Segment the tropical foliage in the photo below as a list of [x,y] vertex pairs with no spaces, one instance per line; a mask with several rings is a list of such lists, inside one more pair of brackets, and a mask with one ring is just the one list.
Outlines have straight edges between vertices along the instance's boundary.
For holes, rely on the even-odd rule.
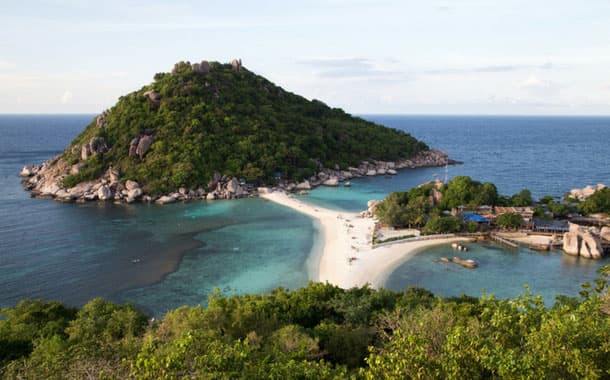
[[580,298],[562,297],[550,308],[528,292],[516,298],[503,300],[491,296],[439,298],[424,289],[411,288],[403,292],[371,289],[367,287],[345,290],[326,284],[312,283],[307,287],[292,291],[277,289],[265,295],[224,296],[217,292],[211,295],[207,308],[184,306],[172,311],[159,320],[149,319],[131,305],[116,305],[97,298],[77,311],[54,302],[23,301],[14,308],[3,309],[0,321],[1,375],[7,378],[123,378],[156,379],[199,378],[279,379],[399,379],[576,378],[599,379],[610,377],[610,302],[607,291],[607,282],[603,277],[594,284],[584,284]]
[[[87,166],[78,173],[67,177],[63,184],[70,186],[85,180],[96,178],[111,165],[122,173],[122,177],[136,180],[152,193],[164,193],[182,186],[194,187],[206,184],[215,172],[243,178],[251,182],[272,182],[279,172],[283,178],[299,180],[316,173],[320,166],[346,168],[367,159],[396,160],[412,156],[429,148],[405,132],[384,127],[347,114],[342,109],[332,108],[317,100],[310,101],[283,89],[244,68],[237,72],[228,64],[212,63],[210,73],[197,72],[189,63],[177,63],[172,73],[158,73],[153,83],[121,98],[105,117],[106,126],[100,129],[94,121],[71,143],[62,156],[72,165],[79,160],[81,146],[97,135],[104,138],[111,148],[109,152],[95,155],[85,161]],[[131,139],[145,133],[154,135],[154,142],[144,159],[128,156]],[[160,104],[154,105],[142,95],[151,89],[160,93]]]

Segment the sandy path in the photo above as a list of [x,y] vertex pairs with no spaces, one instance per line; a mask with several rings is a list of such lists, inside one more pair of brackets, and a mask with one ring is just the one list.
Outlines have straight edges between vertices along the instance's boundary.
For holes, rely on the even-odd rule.
[[318,220],[320,224],[323,241],[316,270],[312,276],[312,280],[334,284],[343,288],[349,288],[369,284],[376,288],[383,286],[388,277],[394,269],[418,253],[430,247],[468,240],[464,238],[454,237],[432,240],[401,242],[373,249],[370,242],[374,223],[373,218],[360,218],[357,214],[336,211],[323,208],[303,202],[291,195],[277,191],[270,193],[261,193],[260,197],[293,209]]

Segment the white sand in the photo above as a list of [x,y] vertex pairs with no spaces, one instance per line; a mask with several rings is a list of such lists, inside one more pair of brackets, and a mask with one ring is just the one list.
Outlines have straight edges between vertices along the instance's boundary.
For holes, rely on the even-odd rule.
[[318,265],[313,265],[314,271],[309,275],[313,281],[327,282],[345,288],[349,288],[368,284],[376,288],[383,286],[388,277],[394,269],[418,253],[430,247],[468,240],[464,238],[452,237],[440,239],[408,242],[399,242],[389,245],[375,248],[371,248],[371,236],[374,224],[374,218],[361,218],[356,214],[330,210],[303,202],[291,195],[278,191],[270,193],[261,193],[260,197],[293,209],[318,220],[321,228],[323,242],[320,253],[312,252],[312,258],[319,259]]

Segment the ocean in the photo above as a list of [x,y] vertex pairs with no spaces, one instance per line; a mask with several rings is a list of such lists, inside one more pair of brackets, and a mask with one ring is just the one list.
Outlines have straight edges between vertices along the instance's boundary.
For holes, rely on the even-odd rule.
[[[183,304],[205,304],[209,293],[216,287],[226,294],[261,293],[277,287],[294,288],[305,285],[309,278],[308,257],[318,237],[316,226],[310,219],[296,212],[260,199],[251,199],[166,205],[63,204],[45,199],[32,199],[21,187],[18,173],[25,164],[42,162],[61,151],[92,119],[94,115],[0,115],[0,307],[13,305],[25,297],[60,300],[72,305],[80,305],[97,296],[120,302],[131,301],[155,316]],[[600,183],[610,184],[610,118],[594,117],[380,116],[366,115],[362,117],[408,132],[465,164],[439,168],[406,169],[391,179],[380,177],[353,180],[351,188],[320,188],[312,191],[305,201],[339,210],[360,211],[369,199],[380,199],[392,191],[404,190],[435,178],[469,175],[478,180],[495,182],[502,194],[513,194],[526,186],[536,197],[548,194],[558,196],[574,187]],[[582,282],[596,279],[596,269],[609,260],[595,261],[579,260],[557,253],[540,254],[524,249],[518,252],[507,251],[493,245],[476,245],[470,248],[484,264],[474,272],[440,265],[436,259],[446,253],[442,247],[423,252],[397,269],[385,284],[392,289],[403,289],[411,285],[425,287],[440,295],[479,295],[483,291],[507,298],[522,293],[524,283],[551,303],[555,294],[577,295]]]

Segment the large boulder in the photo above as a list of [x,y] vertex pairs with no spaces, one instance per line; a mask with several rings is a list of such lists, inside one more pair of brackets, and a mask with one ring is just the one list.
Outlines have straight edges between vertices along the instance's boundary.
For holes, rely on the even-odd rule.
[[136,181],[128,180],[125,183],[125,188],[129,191],[140,188],[139,184]]
[[377,171],[374,169],[369,169],[366,173],[367,176],[373,176],[377,175]]
[[141,160],[145,156],[153,142],[153,137],[151,136],[145,135],[140,138],[136,149],[136,153],[139,157]]
[[296,185],[296,190],[311,190],[311,186],[309,181],[307,180],[304,181]]
[[129,147],[129,157],[135,157],[137,154],[137,148],[140,140],[140,136],[138,136],[131,140]]
[[25,177],[29,177],[35,174],[35,172],[32,165],[27,165],[25,166],[24,166],[19,174],[20,176]]
[[332,177],[326,180],[322,183],[324,186],[328,186],[335,187],[339,185],[339,181],[337,177]]
[[579,256],[580,241],[580,237],[576,234],[570,232],[564,233],[563,242],[563,251],[567,254],[575,256]]
[[601,238],[607,241],[610,241],[610,227],[606,227],[606,226],[601,228],[600,235]]
[[128,195],[127,193],[128,198],[136,199],[140,197],[143,193],[142,189],[141,189],[138,187],[130,190],[128,190]]
[[112,196],[112,192],[108,186],[107,185],[103,185],[98,189],[97,194],[97,195],[100,200],[107,200],[111,198]]
[[603,248],[598,237],[593,235],[591,232],[587,231],[582,236],[582,240],[580,250],[580,256],[587,258],[594,259],[601,259],[603,256]]
[[243,191],[237,179],[233,178],[227,183],[226,187],[227,191],[233,194],[238,195],[242,195]]
[[163,195],[165,196],[162,196],[158,199],[154,202],[162,205],[167,204],[168,204],[176,202],[176,198],[172,196],[168,195]]
[[104,153],[109,149],[104,138],[97,136],[96,137],[92,137],[88,143],[83,145],[81,149],[81,159],[86,160],[92,156],[96,154]]
[[564,234],[563,247],[564,252],[571,255],[592,259],[599,259],[603,257],[604,253],[600,238],[600,231],[595,228],[587,228],[576,224],[570,223],[568,232]]
[[238,72],[240,71],[242,66],[242,62],[241,59],[233,59],[231,63],[232,67],[234,72]]
[[206,74],[210,72],[210,65],[208,61],[204,60],[200,63],[196,63],[192,64],[193,71],[201,73]]
[[157,107],[160,105],[161,99],[160,93],[155,90],[151,90],[144,92],[143,96],[145,97],[152,106]]

